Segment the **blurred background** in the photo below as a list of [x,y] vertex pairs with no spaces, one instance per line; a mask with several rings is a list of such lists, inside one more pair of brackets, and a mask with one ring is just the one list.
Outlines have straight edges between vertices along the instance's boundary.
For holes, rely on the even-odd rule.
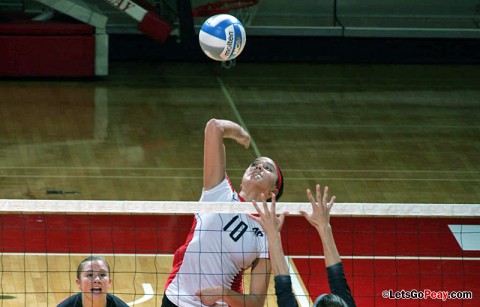
[[[207,60],[199,50],[197,35],[203,20],[215,13],[213,7],[226,8],[229,13],[238,17],[247,28],[248,46],[242,56],[242,61],[314,61],[338,63],[479,63],[480,13],[480,3],[476,0],[464,0],[416,1],[412,0],[392,1],[315,0],[295,1],[276,0],[228,1],[223,2],[195,0],[142,0],[135,3],[158,15],[172,26],[171,30],[157,28],[159,32],[165,31],[166,39],[160,43],[143,34],[138,28],[138,22],[123,11],[113,7],[112,2],[121,6],[123,1],[87,0],[63,0],[59,1],[39,0],[1,0],[0,11],[7,17],[11,11],[39,14],[47,8],[54,8],[59,12],[96,27],[96,35],[106,33],[109,37],[109,60],[141,59],[146,60],[188,60],[203,61]],[[95,14],[104,17],[87,19]],[[207,4],[214,4],[204,9]]]
[[[285,201],[305,201],[304,189],[320,181],[327,181],[344,198],[338,201],[375,202],[479,203],[479,190],[480,50],[480,4],[477,0],[397,1],[306,0],[302,1],[264,0],[211,2],[195,0],[134,1],[70,0],[6,1],[0,1],[0,136],[1,196],[5,198],[196,200],[200,194],[202,171],[203,127],[210,117],[226,118],[241,123],[249,130],[257,146],[246,151],[233,144],[228,145],[230,172],[236,186],[248,163],[260,154],[278,157],[286,177]],[[220,7],[244,22],[248,44],[235,61],[217,62],[210,59],[199,48],[198,35],[201,24]]]

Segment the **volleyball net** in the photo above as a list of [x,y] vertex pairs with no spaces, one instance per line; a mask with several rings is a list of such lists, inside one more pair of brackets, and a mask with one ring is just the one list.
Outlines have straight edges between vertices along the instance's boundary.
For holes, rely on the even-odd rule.
[[[113,281],[110,292],[120,297],[131,306],[160,306],[166,281],[170,273],[175,250],[184,243],[192,225],[193,213],[256,213],[251,203],[229,203],[113,201],[4,200],[0,200],[0,306],[56,306],[60,301],[80,291],[75,281],[78,264],[89,255],[102,255],[109,261]],[[391,204],[337,203],[332,210],[331,222],[336,243],[341,256],[348,282],[358,306],[480,306],[480,204]],[[319,294],[329,292],[321,242],[315,230],[298,212],[311,210],[310,203],[293,203],[279,202],[277,212],[290,211],[281,232],[283,245],[290,268],[294,290],[300,306],[310,306]],[[277,306],[272,279],[268,292],[266,306]],[[245,276],[244,287],[248,293],[248,272]]]

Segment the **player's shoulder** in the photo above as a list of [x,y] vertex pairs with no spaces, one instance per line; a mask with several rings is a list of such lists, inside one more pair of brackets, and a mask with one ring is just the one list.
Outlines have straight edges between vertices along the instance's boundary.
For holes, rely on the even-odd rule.
[[127,307],[128,305],[122,300],[118,297],[110,293],[108,293],[107,296],[107,307]]
[[57,305],[57,307],[71,307],[82,306],[81,301],[81,293],[77,293],[77,294],[71,296],[67,298]]

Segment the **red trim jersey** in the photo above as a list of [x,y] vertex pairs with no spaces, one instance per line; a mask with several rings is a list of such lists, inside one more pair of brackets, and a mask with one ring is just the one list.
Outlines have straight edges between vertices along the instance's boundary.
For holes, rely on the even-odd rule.
[[[172,271],[166,283],[165,292],[169,300],[177,306],[204,306],[195,294],[201,288],[216,286],[223,286],[243,294],[242,283],[243,271],[251,267],[257,258],[268,258],[268,244],[267,239],[260,225],[245,214],[237,214],[199,213],[194,216],[193,225],[184,245],[175,252]],[[217,186],[209,190],[203,191],[200,201],[211,202],[215,201],[222,202],[240,201],[238,193],[234,191],[228,177]]]

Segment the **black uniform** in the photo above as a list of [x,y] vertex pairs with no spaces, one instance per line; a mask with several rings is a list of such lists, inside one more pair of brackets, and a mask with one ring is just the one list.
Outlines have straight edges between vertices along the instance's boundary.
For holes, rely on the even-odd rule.
[[[343,299],[349,307],[354,307],[356,306],[349,287],[346,280],[342,263],[340,262],[327,268],[328,280],[331,293],[336,295]],[[292,290],[291,278],[290,275],[277,275],[274,277],[275,285],[275,293],[277,297],[277,302],[278,306],[287,307],[298,307],[297,302]]]
[[[82,293],[80,292],[64,300],[64,301],[57,305],[57,307],[84,307],[82,304]],[[119,298],[109,293],[107,293],[107,307],[128,307],[128,305]],[[87,307],[89,306],[84,306]]]

